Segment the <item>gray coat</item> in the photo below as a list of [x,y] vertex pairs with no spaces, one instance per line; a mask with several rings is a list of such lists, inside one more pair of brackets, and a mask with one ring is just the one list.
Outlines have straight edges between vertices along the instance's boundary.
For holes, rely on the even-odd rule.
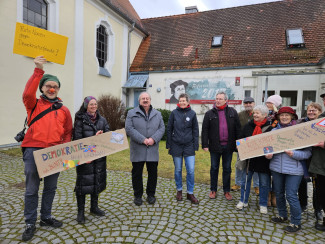
[[[143,162],[141,161],[150,162],[159,162],[159,153],[158,151],[159,147],[159,143],[165,132],[165,128],[163,120],[160,112],[152,108],[148,119],[145,113],[139,108],[141,107],[136,107],[128,112],[125,124],[125,129],[127,134],[130,138],[130,158],[131,162]],[[142,142],[147,138],[151,138],[155,141],[154,145],[148,147]]]

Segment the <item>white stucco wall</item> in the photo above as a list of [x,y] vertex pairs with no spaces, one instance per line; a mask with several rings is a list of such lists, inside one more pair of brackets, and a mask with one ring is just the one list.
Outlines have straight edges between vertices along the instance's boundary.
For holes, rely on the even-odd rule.
[[[51,14],[54,19],[49,26],[52,31],[68,37],[68,46],[64,65],[49,63],[44,66],[44,72],[55,75],[61,80],[61,88],[59,96],[70,110],[73,117],[80,105],[84,96],[91,95],[97,96],[101,94],[111,94],[120,98],[122,97],[122,91],[121,87],[125,83],[127,75],[127,37],[125,29],[129,28],[130,24],[104,6],[99,1],[93,0],[73,0],[69,1],[57,0],[48,0],[56,5]],[[21,55],[13,54],[13,47],[16,21],[22,21],[23,0],[0,0],[0,78],[1,82],[0,97],[1,97],[0,110],[1,117],[0,124],[0,145],[7,144],[16,143],[13,137],[23,128],[23,124],[26,116],[26,112],[22,100],[22,95],[26,82],[32,74],[35,66],[32,59]],[[96,43],[96,28],[95,30],[96,23],[102,18],[106,18],[111,26],[114,33],[115,42],[114,49],[114,58],[110,78],[98,75],[98,67],[95,53]],[[132,32],[131,45],[131,61],[132,61],[144,35],[136,30]],[[40,96],[39,91],[36,96]]]
[[[1,55],[0,60],[0,76],[1,84],[0,95],[1,99],[0,108],[1,117],[0,124],[0,145],[12,143],[16,142],[13,137],[23,128],[23,124],[26,116],[26,112],[22,100],[22,95],[26,82],[32,74],[35,66],[32,59],[21,55],[13,54],[13,47],[16,21],[20,21],[23,9],[21,5],[19,8],[17,4],[23,1],[9,0],[2,0],[0,3],[0,51]],[[45,72],[58,76],[61,82],[62,88],[59,95],[69,108],[73,107],[73,98],[72,94],[73,88],[73,73],[74,51],[72,47],[74,42],[73,35],[73,25],[74,21],[72,13],[74,12],[74,1],[66,1],[65,4],[58,4],[60,14],[58,16],[56,29],[59,30],[58,34],[64,35],[69,37],[65,66],[53,63],[49,63],[44,66]],[[72,23],[70,26],[65,23]],[[39,91],[36,96],[40,96]]]

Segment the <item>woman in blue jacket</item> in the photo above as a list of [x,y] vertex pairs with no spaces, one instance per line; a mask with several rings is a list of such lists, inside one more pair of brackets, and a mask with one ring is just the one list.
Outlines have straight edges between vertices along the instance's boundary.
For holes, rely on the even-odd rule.
[[[286,150],[282,153],[276,154],[267,154],[265,158],[271,159],[270,166],[271,174],[272,172],[274,190],[276,195],[276,200],[279,217],[272,218],[271,221],[275,223],[285,223],[288,219],[287,215],[286,200],[287,200],[290,206],[290,224],[283,230],[288,233],[297,233],[301,228],[301,209],[298,197],[298,189],[304,173],[303,167],[301,161],[308,159],[311,155],[311,147],[299,150]],[[289,107],[282,107],[278,112],[276,116],[279,121],[278,125],[274,130],[288,127],[296,124],[297,116],[293,109]]]
[[166,147],[169,151],[169,154],[173,156],[173,159],[175,167],[175,179],[176,183],[177,193],[176,197],[177,201],[182,201],[182,171],[183,159],[184,157],[187,173],[186,181],[187,183],[187,199],[191,201],[194,204],[198,204],[199,202],[197,198],[193,195],[194,185],[195,152],[199,147],[198,138],[199,140],[199,132],[198,123],[197,119],[196,114],[191,108],[189,104],[189,95],[182,93],[179,98],[179,102],[176,109],[172,111],[172,112],[169,118],[167,130],[167,138]]

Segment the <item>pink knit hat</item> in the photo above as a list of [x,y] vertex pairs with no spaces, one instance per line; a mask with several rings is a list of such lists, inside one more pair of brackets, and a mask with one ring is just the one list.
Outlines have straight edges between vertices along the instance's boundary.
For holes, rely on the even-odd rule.
[[278,108],[282,103],[282,97],[278,95],[273,95],[269,97],[268,98],[266,102],[268,102],[274,104],[276,108],[277,107]]

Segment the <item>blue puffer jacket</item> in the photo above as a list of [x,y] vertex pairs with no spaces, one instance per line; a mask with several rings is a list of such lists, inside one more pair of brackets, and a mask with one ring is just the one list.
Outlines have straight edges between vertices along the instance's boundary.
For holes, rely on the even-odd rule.
[[[305,160],[307,160],[310,156],[311,158],[311,147],[306,148],[297,150],[293,150],[294,153],[292,157],[291,157],[284,152],[282,153],[274,154],[273,157],[270,162],[270,170],[273,171],[284,174],[295,175],[303,175],[304,171],[302,165],[300,161]],[[278,125],[278,126],[272,130],[280,129],[281,128],[279,124]]]

